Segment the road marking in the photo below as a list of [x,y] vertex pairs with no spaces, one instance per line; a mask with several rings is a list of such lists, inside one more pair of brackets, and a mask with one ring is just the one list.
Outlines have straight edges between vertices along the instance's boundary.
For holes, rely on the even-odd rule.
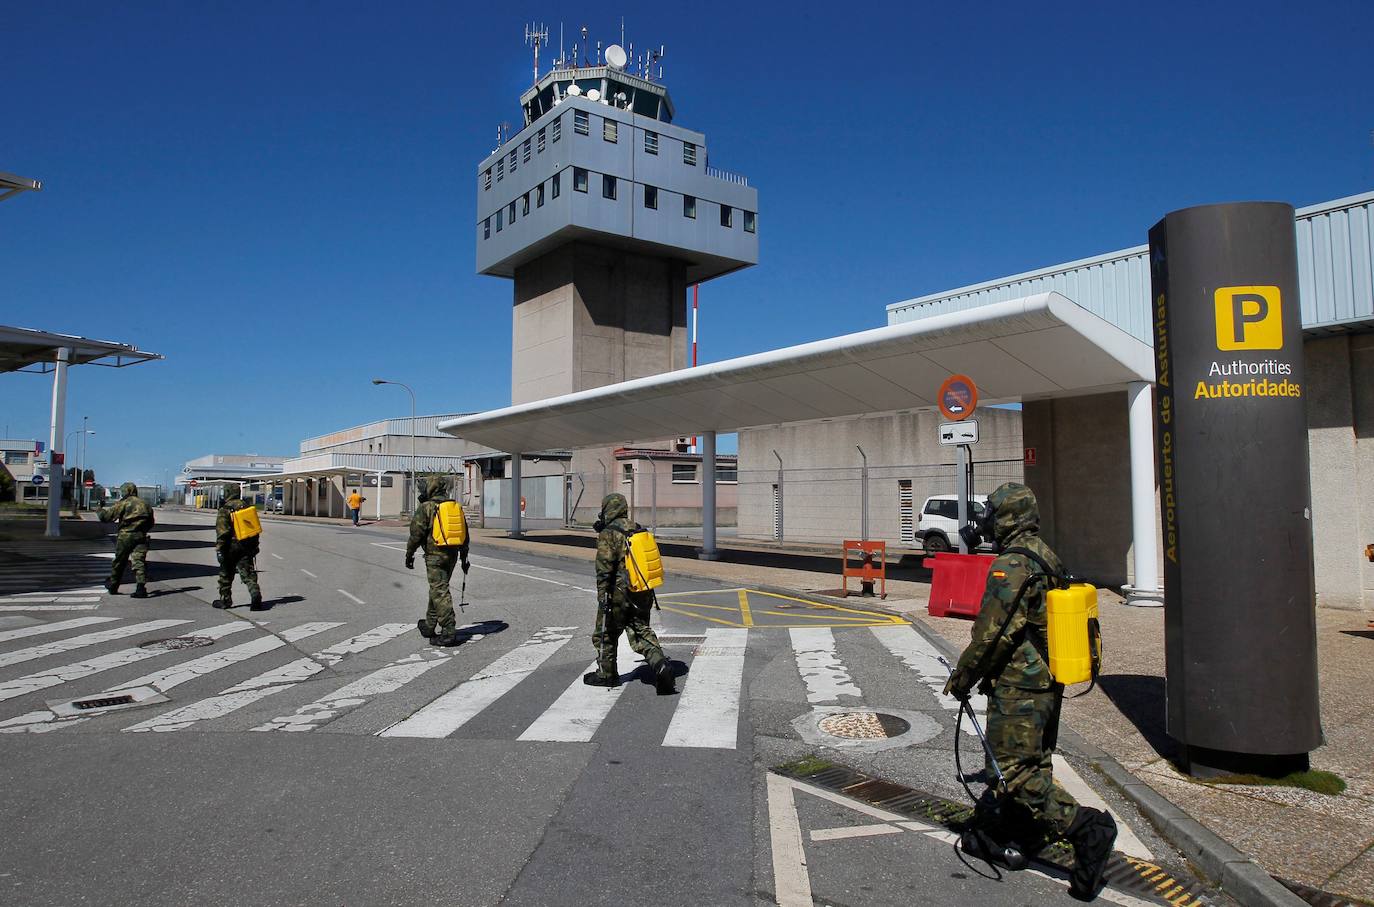
[[749,630],[745,629],[725,629],[711,628],[706,631],[701,653],[695,657],[663,742],[663,746],[736,749],[743,670]]
[[595,593],[596,590],[542,577],[514,571],[502,569],[474,563],[472,567],[478,569],[491,571],[556,585],[581,591]]
[[768,809],[775,897],[779,907],[811,907],[814,903],[793,790],[793,781],[770,772],[767,776]]
[[[698,614],[668,605],[661,605],[662,610],[671,612],[701,620],[713,622],[734,628],[742,628],[740,623]],[[733,612],[736,609],[724,609]]]
[[866,619],[894,625],[907,625],[908,621],[895,615],[861,609],[850,608],[822,602],[760,590],[750,590],[755,594],[781,600],[795,602],[812,607],[854,614]]
[[99,604],[48,604],[28,605],[0,604],[0,612],[23,612],[46,611],[89,611],[98,609]]
[[189,623],[189,620],[156,620],[92,633],[0,654],[0,667],[16,664],[118,639],[137,634]]
[[0,632],[0,642],[6,642],[16,639],[73,629],[83,626],[94,624],[111,622],[117,619],[110,617],[83,617]]
[[1153,860],[1152,854],[1118,813],[1109,806],[1098,793],[1088,785],[1063,756],[1055,753],[1052,757],[1054,778],[1082,805],[1091,807],[1110,813],[1116,821],[1118,828],[1118,835],[1115,847],[1124,854],[1146,860]]
[[[518,739],[524,741],[586,742],[591,739],[624,690],[624,677],[637,669],[637,665],[626,672],[626,666],[635,663],[636,655],[629,645],[627,636],[622,633],[617,645],[617,668],[622,679],[621,685],[610,688],[585,685],[581,672],[561,695]],[[593,661],[587,671],[597,671],[597,662]]]
[[279,560],[283,560],[282,556],[279,555],[275,553],[270,553],[270,556],[274,558]]
[[[949,675],[939,660],[942,653],[913,626],[873,627],[872,633],[887,649],[917,675],[921,682],[931,690],[938,704],[944,709],[957,712],[960,707],[959,700],[942,692]],[[980,694],[973,693],[969,701],[976,715],[985,715],[987,710],[986,698]],[[965,722],[961,725],[966,734],[976,737],[977,733],[970,722]]]
[[[310,636],[343,625],[337,622],[317,622],[299,625],[284,631],[279,636],[269,635],[153,673],[105,691],[109,693],[142,686],[150,686],[164,693],[186,682]],[[47,710],[40,710],[0,722],[0,733],[33,732],[42,733],[81,723],[90,719],[80,718],[55,720],[53,713]]]
[[753,626],[753,620],[747,591],[740,588],[737,592],[739,607],[739,612],[741,615],[743,624],[747,627]]
[[545,627],[522,644],[494,661],[477,674],[440,696],[405,719],[382,730],[377,736],[392,737],[443,738],[454,732],[526,678],[571,639],[571,632],[576,627]]
[[343,589],[337,589],[338,592],[359,605],[365,605],[365,602]]
[[183,730],[197,723],[220,718],[271,695],[288,690],[338,662],[348,655],[359,653],[382,644],[411,629],[415,625],[408,623],[386,624],[315,653],[249,679],[225,690],[219,695],[201,700],[122,729],[127,732],[166,732]]
[[398,546],[386,543],[373,542],[372,545],[374,546],[404,553],[406,549],[402,546]]
[[305,568],[300,568],[301,572],[313,579],[318,579],[317,575],[308,570],[304,569]]
[[[84,661],[53,668],[0,683],[0,701],[6,700],[154,657],[169,654],[174,650],[155,648],[131,647]],[[238,620],[199,631],[197,635],[218,639],[224,636],[247,629],[252,625]]]
[[390,664],[301,707],[294,714],[278,717],[251,730],[258,731],[307,732],[365,704],[375,696],[391,693],[435,667],[449,662],[449,658],[442,657],[423,660],[421,655],[415,654]]
[[658,596],[660,598],[672,598],[680,596],[694,595],[736,593],[749,590],[740,587],[734,588],[710,589],[680,591],[668,593],[664,593]]
[[862,693],[850,676],[837,654],[833,632],[828,628],[808,628],[793,628],[789,632],[798,670],[807,690],[807,698],[810,703],[836,703],[841,695],[862,698]]
[[842,839],[901,833],[904,829],[896,826],[883,823],[873,825],[842,827],[811,830],[810,839],[814,842],[819,842]]

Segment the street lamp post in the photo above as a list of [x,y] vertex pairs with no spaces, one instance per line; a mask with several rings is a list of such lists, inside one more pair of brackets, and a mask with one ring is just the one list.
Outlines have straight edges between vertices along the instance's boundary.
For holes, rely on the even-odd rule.
[[[410,395],[412,407],[410,425],[411,447],[409,472],[410,476],[410,489],[407,495],[407,504],[411,505],[411,499],[415,492],[416,475],[415,470],[415,441],[416,407],[414,392],[409,386],[401,382],[375,378],[371,381],[375,385],[389,384],[403,387]],[[409,512],[414,513],[415,505],[409,506]],[[380,499],[381,489],[379,484],[378,493]]]
[[83,509],[89,510],[89,490],[86,489],[84,475],[88,464],[87,455],[87,443],[89,435],[93,432],[86,430],[88,420],[88,416],[83,416],[83,440],[81,456],[82,495]]
[[[76,472],[74,479],[72,500],[74,512],[80,509],[81,491],[84,487],[84,447],[85,437],[95,432],[84,428],[67,433],[63,446],[65,451],[70,448],[70,439],[77,435],[83,435],[83,451],[75,468]],[[60,501],[62,487],[60,473],[56,493]],[[83,417],[83,427],[87,418]],[[50,488],[49,494],[53,493]]]

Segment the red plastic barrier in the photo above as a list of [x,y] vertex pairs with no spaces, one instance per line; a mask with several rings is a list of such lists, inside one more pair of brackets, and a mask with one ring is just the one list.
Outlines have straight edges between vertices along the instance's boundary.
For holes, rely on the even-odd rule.
[[977,617],[986,585],[987,575],[996,556],[989,555],[942,552],[925,559],[922,564],[933,571],[931,593],[927,611],[932,617],[957,616]]

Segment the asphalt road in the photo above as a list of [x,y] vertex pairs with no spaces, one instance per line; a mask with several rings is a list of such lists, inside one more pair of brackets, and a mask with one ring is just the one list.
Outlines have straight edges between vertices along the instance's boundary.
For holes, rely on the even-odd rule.
[[[0,904],[409,905],[1070,904],[1063,880],[1030,872],[1001,877],[959,856],[944,833],[769,771],[803,757],[818,757],[949,799],[964,798],[952,772],[953,712],[937,695],[932,643],[894,617],[670,577],[654,620],[670,656],[681,663],[680,695],[657,697],[646,668],[622,655],[623,687],[609,692],[580,684],[594,657],[589,638],[596,607],[590,565],[474,548],[461,646],[429,647],[413,628],[425,605],[424,572],[404,569],[402,531],[268,521],[258,565],[269,612],[211,610],[216,575],[210,515],[162,510],[153,555],[152,598],[140,601],[92,590],[70,565],[0,548],[0,570],[26,578],[0,596],[0,897]],[[1133,831],[1130,847],[1187,880],[1182,862],[1120,801],[1105,794]],[[108,712],[58,718],[48,704],[103,693],[155,699]],[[834,712],[860,716],[839,721],[840,733],[900,734],[889,739],[830,737],[817,724]],[[209,644],[171,649],[147,642],[187,636]],[[974,737],[962,735],[966,762],[979,763]],[[1151,902],[1108,892],[1111,903]],[[875,730],[875,712],[898,718]]]

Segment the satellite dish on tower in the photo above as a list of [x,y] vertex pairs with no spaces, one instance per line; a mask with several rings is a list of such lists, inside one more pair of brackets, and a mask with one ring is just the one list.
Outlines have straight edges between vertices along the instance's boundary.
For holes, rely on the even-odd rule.
[[600,100],[601,95],[598,89],[593,88],[593,89],[588,90],[586,96],[589,101],[595,102]]
[[628,59],[625,51],[619,44],[610,44],[605,51],[605,59],[609,66],[618,70],[622,69],[626,64]]
[[574,83],[570,85],[567,90],[567,93],[572,96],[578,96],[582,94],[581,87]]

